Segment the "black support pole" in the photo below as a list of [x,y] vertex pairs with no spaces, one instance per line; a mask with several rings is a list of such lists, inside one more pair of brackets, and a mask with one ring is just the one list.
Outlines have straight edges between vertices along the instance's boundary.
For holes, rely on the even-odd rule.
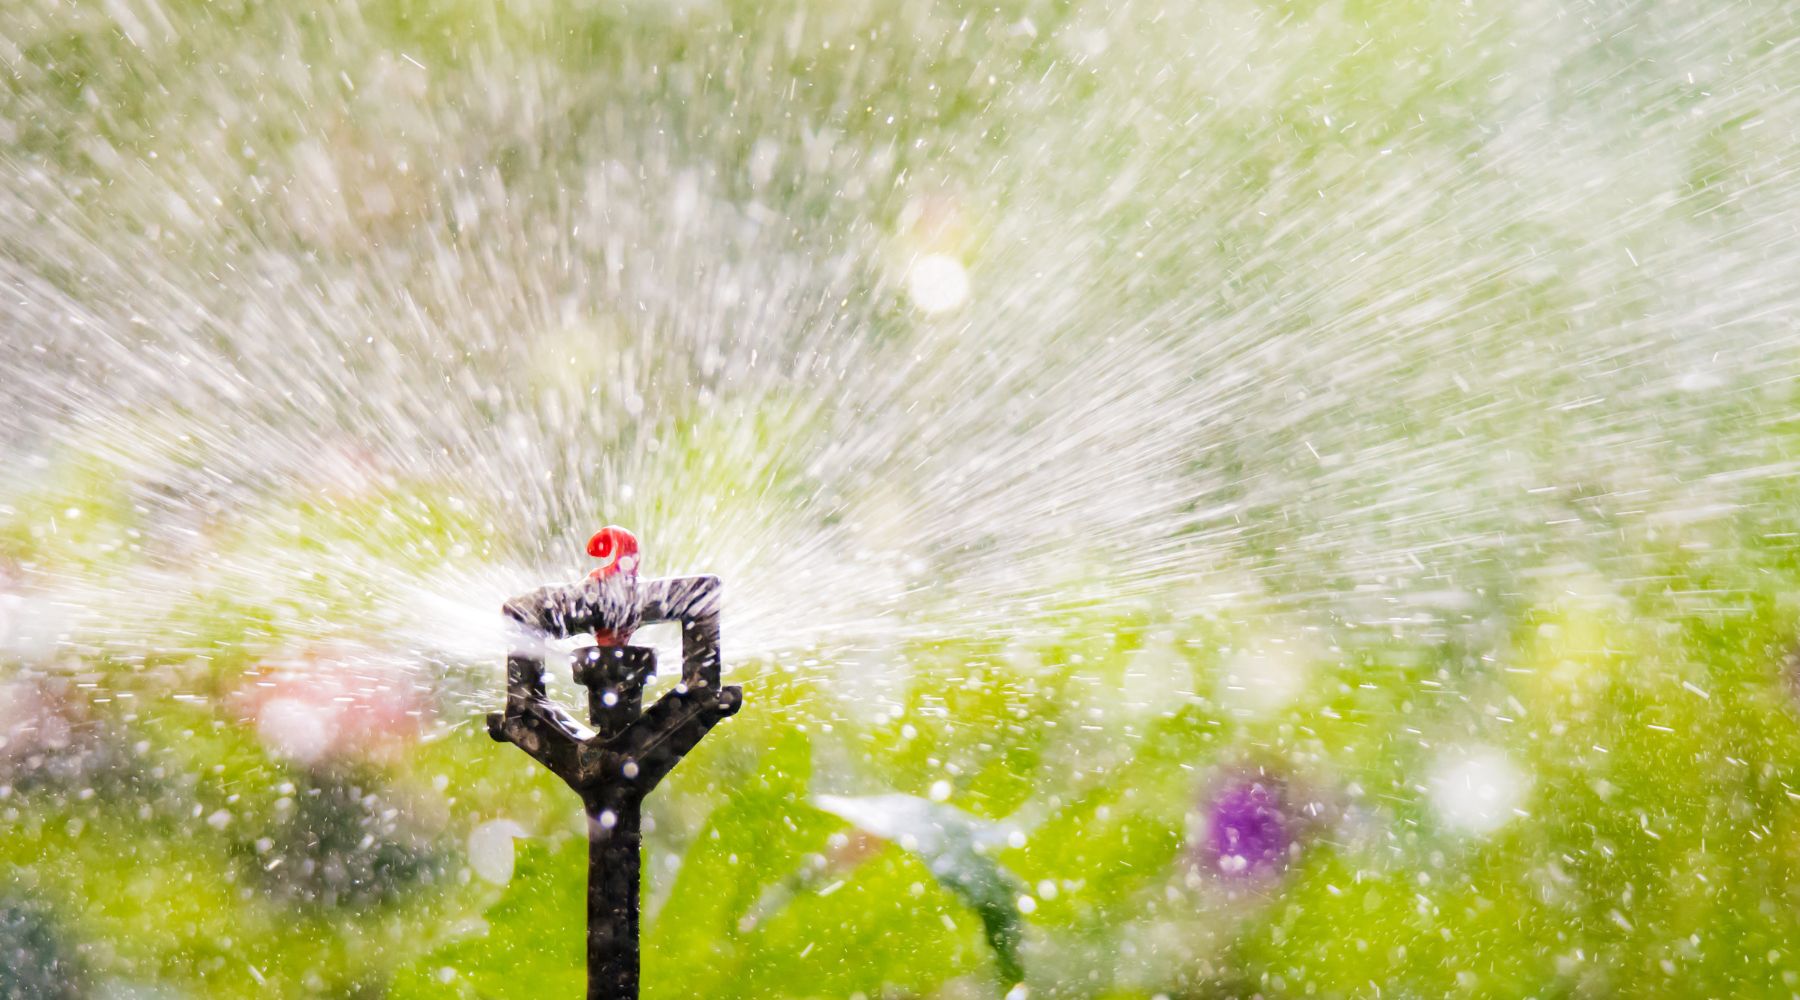
[[589,884],[587,914],[588,997],[592,1000],[638,997],[639,982],[639,932],[641,844],[641,796],[623,791],[597,797],[586,805],[589,837]]

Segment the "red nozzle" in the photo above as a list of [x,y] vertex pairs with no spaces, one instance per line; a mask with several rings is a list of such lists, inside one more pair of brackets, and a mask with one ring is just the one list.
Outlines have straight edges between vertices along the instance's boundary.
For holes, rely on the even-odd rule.
[[602,565],[589,575],[595,578],[604,578],[615,573],[635,574],[639,564],[639,544],[637,538],[627,529],[616,526],[606,526],[593,536],[586,545],[589,556],[602,560]]

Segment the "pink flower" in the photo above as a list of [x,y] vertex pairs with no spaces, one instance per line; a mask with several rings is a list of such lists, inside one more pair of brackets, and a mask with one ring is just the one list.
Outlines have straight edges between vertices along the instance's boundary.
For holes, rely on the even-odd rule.
[[266,663],[238,693],[243,720],[254,725],[261,740],[277,755],[308,764],[349,757],[370,757],[414,742],[420,734],[428,706],[424,687],[405,666],[377,656],[346,650],[312,650],[295,659]]

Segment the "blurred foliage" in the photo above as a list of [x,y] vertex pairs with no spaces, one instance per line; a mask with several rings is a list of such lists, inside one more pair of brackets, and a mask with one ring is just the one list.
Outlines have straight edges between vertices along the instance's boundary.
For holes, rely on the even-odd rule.
[[[1800,885],[1800,730],[1786,658],[1785,586],[1767,586],[1762,616],[1680,615],[1651,593],[1634,602],[1566,578],[1483,655],[1340,632],[1340,653],[1310,660],[1309,695],[1270,711],[1249,711],[1231,688],[1237,626],[1214,620],[1088,622],[1085,639],[1024,649],[946,640],[915,650],[907,696],[876,719],[817,683],[767,666],[744,676],[750,708],[699,751],[652,801],[647,857],[646,991],[658,997],[999,996],[1012,960],[994,950],[996,913],[1023,930],[1019,962],[1036,996],[1123,997],[1229,994],[1486,995],[1781,991],[1796,973],[1794,885]],[[14,922],[39,965],[79,951],[85,966],[216,996],[305,995],[518,997],[579,992],[586,851],[573,801],[528,763],[465,726],[355,778],[285,764],[209,706],[183,707],[148,693],[129,711],[95,705],[110,740],[140,736],[133,780],[94,796],[88,779],[0,787],[5,862],[28,877],[34,916]],[[1299,806],[1292,863],[1272,880],[1241,880],[1202,864],[1192,840],[1218,775],[1249,765],[1289,776]],[[991,857],[1017,880],[998,898],[943,875],[934,846],[897,819],[850,824],[818,807],[820,788],[901,789],[994,817]],[[1501,746],[1532,778],[1521,812],[1480,837],[1450,827],[1428,790],[1438,745]],[[446,838],[496,816],[528,825],[504,888],[470,876],[433,881],[383,859],[392,823],[447,822]],[[352,860],[291,883],[281,869],[342,856]],[[1147,670],[1160,685],[1141,707],[1120,696]],[[957,830],[941,816],[916,832]]]
[[74,958],[53,921],[40,907],[28,901],[8,900],[0,903],[0,997],[9,1000],[58,1000],[81,997],[84,992],[84,977],[78,961]]

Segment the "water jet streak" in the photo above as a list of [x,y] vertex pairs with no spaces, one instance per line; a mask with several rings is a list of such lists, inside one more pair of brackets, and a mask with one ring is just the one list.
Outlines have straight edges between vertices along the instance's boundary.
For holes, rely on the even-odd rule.
[[[0,236],[8,397],[4,437],[10,589],[54,619],[68,649],[204,652],[219,641],[182,624],[190,609],[231,596],[262,622],[229,638],[278,645],[352,638],[479,660],[497,643],[465,614],[554,571],[556,553],[597,513],[645,526],[665,545],[658,573],[706,564],[734,583],[733,646],[749,653],[911,641],[941,633],[1027,634],[1071,606],[1254,614],[1288,608],[1359,624],[1425,623],[1492,610],[1542,551],[1572,552],[1618,582],[1644,577],[1670,538],[1727,549],[1785,526],[1766,491],[1797,469],[1768,430],[1785,409],[1797,246],[1783,228],[1800,187],[1739,104],[1794,67],[1783,16],[1746,35],[1747,6],[1677,4],[1684,17],[1619,11],[1573,32],[1506,15],[1437,14],[1470,58],[1377,75],[1416,110],[1387,110],[1369,86],[1332,91],[1308,76],[1336,56],[1329,13],[1278,29],[1251,5],[1217,5],[1147,21],[1129,8],[973,24],[926,15],[915,31],[973,34],[942,67],[881,48],[831,62],[879,11],[708,46],[700,61],[653,73],[667,40],[626,31],[603,72],[557,48],[498,44],[514,26],[599,15],[521,13],[429,58],[343,3],[310,15],[250,12],[256,32],[174,4],[65,25],[47,4],[23,3],[0,16],[16,52],[37,52],[67,32],[110,53],[70,98],[46,61],[20,57],[0,99]],[[931,100],[886,110],[903,142],[847,128],[890,80],[991,103],[990,116],[935,114]],[[796,105],[757,69],[805,53],[832,84]],[[1564,86],[1615,88],[1606,120],[1559,115]],[[1640,46],[1617,66],[1593,47],[1624,32]],[[1780,96],[1759,101],[1761,120],[1794,111]],[[146,77],[165,87],[121,112]],[[331,57],[315,66],[307,46],[328,35]],[[1533,53],[1488,74],[1502,50]],[[215,45],[229,65],[189,59]]]

